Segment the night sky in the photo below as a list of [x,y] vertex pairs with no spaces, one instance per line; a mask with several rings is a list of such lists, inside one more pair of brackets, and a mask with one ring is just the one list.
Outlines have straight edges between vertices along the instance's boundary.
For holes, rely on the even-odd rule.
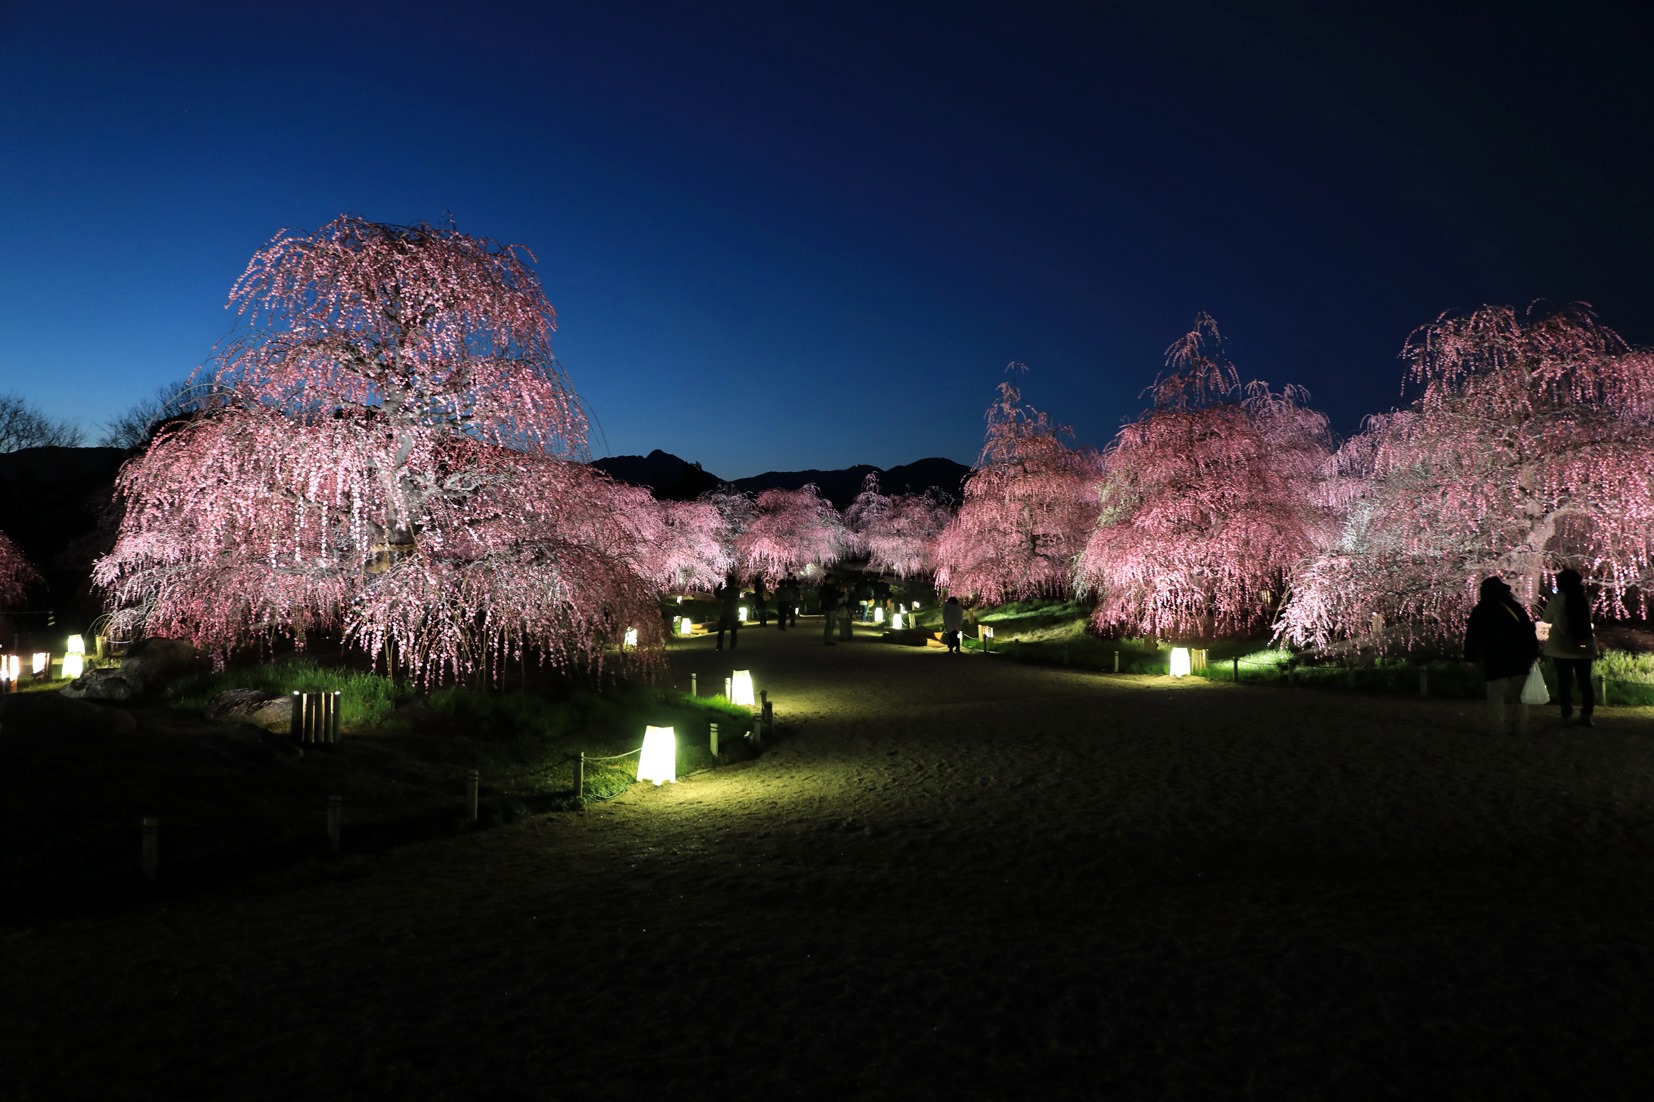
[[1141,411],[1165,349],[1204,309],[1216,318],[1242,377],[1304,385],[1341,436],[1404,400],[1399,351],[1410,330],[1448,309],[1584,299],[1633,343],[1654,345],[1653,42],[1636,4],[1444,5],[1424,16],[1387,3],[1361,15],[1332,4],[566,4],[282,2],[255,6],[0,1],[0,386],[99,437],[102,424],[203,363],[236,322],[222,303],[252,253],[284,227],[314,229],[344,211],[387,222],[428,221],[530,248],[559,319],[558,354],[596,419],[592,456],[668,450],[723,476],[976,456],[984,411],[1011,360],[1027,363],[1023,396],[1098,447]]

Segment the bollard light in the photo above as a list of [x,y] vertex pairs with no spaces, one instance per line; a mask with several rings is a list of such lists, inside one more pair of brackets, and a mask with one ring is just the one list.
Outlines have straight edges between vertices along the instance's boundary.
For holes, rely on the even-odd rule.
[[736,704],[750,707],[756,704],[753,682],[750,670],[735,670],[732,675],[730,700]]
[[1189,649],[1184,647],[1174,647],[1171,652],[1170,661],[1170,675],[1175,678],[1179,678],[1189,675],[1191,666],[1190,653]]
[[675,731],[673,727],[647,726],[638,765],[637,778],[639,782],[648,781],[658,786],[666,782],[675,782]]

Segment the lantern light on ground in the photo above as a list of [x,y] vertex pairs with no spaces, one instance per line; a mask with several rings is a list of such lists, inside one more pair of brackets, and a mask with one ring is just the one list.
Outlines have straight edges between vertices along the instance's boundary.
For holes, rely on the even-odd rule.
[[731,701],[736,704],[751,707],[756,705],[756,700],[751,672],[747,670],[737,670],[732,673],[731,684]]
[[658,786],[666,782],[675,782],[675,731],[673,727],[647,726],[639,759],[637,778],[639,782],[649,781]]
[[1189,675],[1191,667],[1190,649],[1183,647],[1174,647],[1171,652],[1170,661],[1170,675],[1175,678],[1179,678]]

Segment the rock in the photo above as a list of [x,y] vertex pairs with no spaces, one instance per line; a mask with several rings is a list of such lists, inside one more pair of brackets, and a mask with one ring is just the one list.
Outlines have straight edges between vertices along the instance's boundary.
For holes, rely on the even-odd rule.
[[136,719],[126,710],[69,698],[59,693],[19,693],[0,696],[0,744],[9,749],[38,743],[93,742],[106,738],[134,734],[137,730]]
[[66,698],[108,703],[124,703],[139,699],[143,694],[142,687],[123,676],[123,670],[115,668],[95,668],[86,672],[59,691],[59,695]]
[[187,642],[163,637],[150,637],[135,643],[122,661],[120,668],[121,676],[139,687],[142,692],[150,693],[181,676],[208,670],[210,666],[203,653]]
[[291,732],[293,701],[291,694],[271,698],[257,689],[232,689],[216,695],[208,703],[205,713],[209,719],[225,719],[245,722],[267,731],[278,733]]

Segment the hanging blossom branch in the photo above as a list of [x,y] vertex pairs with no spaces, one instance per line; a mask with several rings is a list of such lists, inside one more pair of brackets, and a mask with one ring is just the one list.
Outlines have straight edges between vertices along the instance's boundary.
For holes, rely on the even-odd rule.
[[1525,599],[1536,599],[1544,575],[1566,565],[1582,571],[1595,585],[1598,608],[1607,615],[1646,616],[1654,548],[1654,353],[1630,346],[1581,303],[1553,311],[1486,306],[1463,318],[1445,315],[1413,332],[1403,350],[1409,382],[1420,389],[1410,408],[1371,418],[1338,457],[1349,514],[1341,540],[1306,573],[1283,619],[1284,634],[1294,642],[1320,644],[1357,635],[1384,622],[1389,646],[1452,641],[1474,602],[1480,578],[1501,573]]

